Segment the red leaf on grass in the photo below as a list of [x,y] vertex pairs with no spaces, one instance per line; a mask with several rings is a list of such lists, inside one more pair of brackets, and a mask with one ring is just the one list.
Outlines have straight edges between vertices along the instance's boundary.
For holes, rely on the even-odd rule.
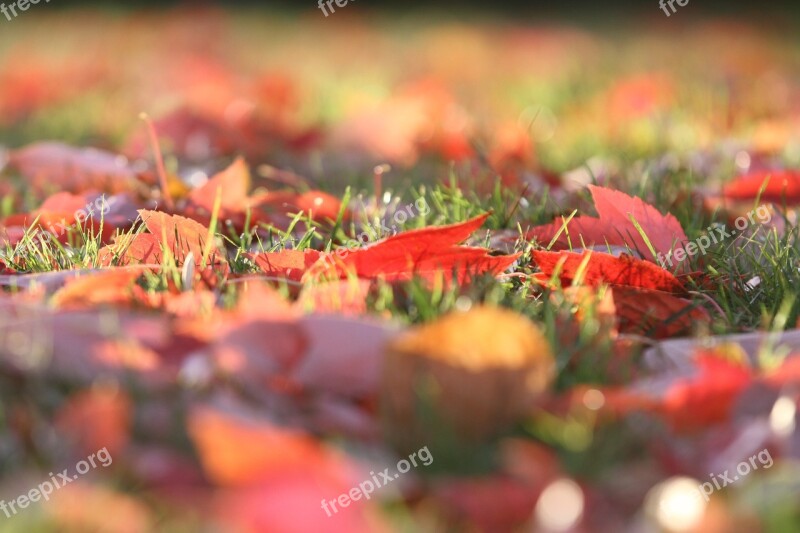
[[71,237],[76,240],[84,232],[99,235],[104,243],[109,241],[117,229],[126,228],[132,225],[138,215],[136,209],[128,196],[124,194],[115,195],[107,198],[95,193],[88,193],[80,195],[67,192],[61,192],[48,197],[39,208],[28,214],[15,214],[5,218],[2,223],[7,228],[12,231],[8,240],[12,245],[20,241],[28,229],[39,229],[50,233],[63,244],[68,243]]
[[[163,249],[169,250],[175,259],[177,265],[182,265],[191,252],[196,265],[201,265],[208,237],[208,229],[194,220],[177,215],[143,209],[138,212],[149,233],[142,233],[118,237],[114,244],[102,248],[97,255],[101,265],[110,265],[114,257],[118,255],[120,266],[132,263],[142,263],[161,264],[163,260]],[[209,243],[208,250],[207,264],[221,264],[226,262],[213,243]]]
[[778,171],[760,171],[744,175],[727,184],[723,188],[723,196],[730,199],[743,200],[750,200],[758,197],[760,189],[765,186],[761,199],[768,202],[782,203],[784,200],[790,204],[800,203],[800,170],[780,170]]
[[[626,246],[639,253],[648,260],[654,260],[644,239],[632,222],[631,217],[638,223],[657,253],[667,254],[678,244],[688,240],[680,224],[672,214],[664,215],[641,199],[603,187],[588,185],[598,213],[598,218],[582,216],[571,219],[554,244],[558,250],[596,246]],[[535,238],[541,242],[549,244],[565,225],[560,219],[550,224],[530,229],[526,238]]]
[[490,256],[487,249],[461,246],[456,246],[481,226],[489,215],[484,214],[462,223],[439,227],[407,231],[390,237],[358,250],[332,253],[316,263],[308,273],[317,278],[344,278],[351,274],[364,278],[382,277],[388,281],[409,280],[416,274],[431,281],[442,272],[446,275],[455,273],[459,283],[463,283],[468,276],[486,273],[499,274],[512,265],[518,259],[519,254],[504,256]]
[[664,269],[649,262],[637,259],[624,254],[618,257],[606,253],[586,251],[582,253],[534,251],[532,255],[534,261],[541,270],[544,277],[549,278],[558,270],[563,285],[572,284],[583,265],[583,284],[596,287],[602,284],[628,286],[670,292],[685,292],[684,287],[676,277]]

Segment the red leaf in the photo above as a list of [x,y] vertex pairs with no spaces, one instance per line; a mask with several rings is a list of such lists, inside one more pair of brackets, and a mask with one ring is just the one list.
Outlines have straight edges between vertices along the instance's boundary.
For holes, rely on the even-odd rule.
[[734,181],[725,185],[723,189],[723,196],[730,199],[743,200],[755,199],[758,195],[760,189],[766,182],[766,186],[761,197],[762,201],[781,203],[785,200],[789,204],[800,203],[800,170],[781,170],[779,171],[760,171],[741,176]]
[[308,272],[318,278],[334,277],[343,278],[352,273],[363,278],[374,278],[381,277],[389,281],[408,280],[417,275],[432,281],[440,273],[448,274],[455,273],[458,283],[463,283],[468,276],[486,273],[499,274],[512,265],[518,259],[519,254],[504,256],[491,256],[486,249],[455,246],[465,240],[484,223],[489,214],[484,214],[463,223],[439,227],[408,231],[392,236],[361,249],[353,251],[342,250],[337,253],[329,254]]
[[[644,239],[634,225],[630,217],[636,220],[648,238],[656,252],[665,254],[672,250],[676,244],[686,242],[688,239],[676,218],[670,214],[663,215],[653,207],[640,199],[603,187],[589,185],[599,218],[587,217],[575,217],[567,225],[567,229],[561,233],[554,245],[558,249],[564,249],[596,246],[627,246],[649,260],[654,261]],[[560,219],[550,224],[533,228],[527,236],[548,244],[564,226]]]
[[672,337],[690,332],[692,328],[698,324],[710,322],[710,317],[704,309],[695,307],[693,303],[686,299],[678,298],[670,294],[658,291],[625,287],[615,287],[611,290],[615,308],[615,313],[619,321],[619,331],[623,333],[645,335],[658,339]]
[[550,278],[557,269],[563,285],[571,284],[575,279],[581,266],[585,264],[583,275],[583,284],[596,287],[603,284],[627,286],[671,292],[685,292],[684,288],[674,275],[660,267],[648,262],[623,254],[618,257],[606,253],[586,251],[582,253],[534,251],[531,256],[546,278]]
[[738,396],[751,382],[753,378],[752,371],[747,367],[715,355],[705,355],[701,353],[695,360],[698,372],[694,377],[680,380],[668,390],[663,400],[662,409],[676,429],[689,430],[701,430],[712,424],[727,420],[734,402]]

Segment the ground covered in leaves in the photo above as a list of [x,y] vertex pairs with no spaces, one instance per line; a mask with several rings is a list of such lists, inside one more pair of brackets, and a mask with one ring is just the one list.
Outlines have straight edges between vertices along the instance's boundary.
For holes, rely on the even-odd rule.
[[0,202],[0,531],[365,531],[788,531],[798,528],[798,440],[795,425],[800,377],[798,205],[800,201],[800,88],[795,45],[741,21],[697,20],[678,27],[659,21],[602,31],[568,26],[363,15],[355,3],[332,17],[198,9],[155,12],[53,11],[41,4],[0,34],[0,137],[4,144]]

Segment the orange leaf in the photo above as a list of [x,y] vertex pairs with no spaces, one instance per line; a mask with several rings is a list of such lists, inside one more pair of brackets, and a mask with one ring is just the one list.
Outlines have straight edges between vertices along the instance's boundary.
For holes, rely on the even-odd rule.
[[139,268],[133,267],[129,268],[117,268],[101,272],[93,275],[85,276],[68,281],[66,285],[55,293],[52,299],[52,305],[59,308],[82,308],[100,304],[110,304],[123,305],[131,301],[132,294],[131,288],[136,279],[141,276],[143,271]]
[[228,211],[237,212],[242,211],[246,205],[250,184],[250,174],[249,169],[243,158],[239,157],[227,168],[214,176],[204,184],[190,193],[188,199],[191,208],[204,210],[208,214],[212,213],[217,195],[220,194],[221,202],[221,209],[224,213]]
[[271,276],[285,278],[292,281],[300,281],[305,273],[322,255],[320,252],[313,250],[297,251],[299,250],[284,250],[279,252],[271,252],[256,254],[247,254],[247,257],[254,261],[261,271]]
[[251,486],[284,471],[300,468],[305,470],[315,465],[321,467],[325,458],[324,451],[311,436],[298,431],[262,422],[256,422],[241,418],[236,418],[208,408],[198,408],[191,413],[188,422],[189,433],[197,449],[205,471],[214,482],[226,486]]
[[[161,264],[163,260],[162,253],[163,248],[169,250],[178,265],[182,265],[187,257],[192,253],[196,266],[201,264],[208,236],[208,229],[191,219],[176,215],[141,209],[139,213],[149,233],[140,233],[132,236],[124,235],[118,238],[113,245],[107,246],[100,250],[98,256],[100,264],[108,266],[116,253],[120,256],[119,265],[126,265],[132,262]],[[209,264],[224,263],[224,259],[212,243],[207,260]]]

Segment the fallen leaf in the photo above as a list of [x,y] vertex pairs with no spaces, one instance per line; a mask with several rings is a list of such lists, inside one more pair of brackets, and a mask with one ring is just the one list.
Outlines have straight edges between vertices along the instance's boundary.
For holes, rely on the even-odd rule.
[[679,245],[688,240],[680,224],[672,214],[664,215],[641,199],[607,188],[589,185],[589,189],[593,198],[599,218],[576,216],[566,224],[566,229],[561,231],[565,224],[560,220],[531,229],[527,234],[528,239],[536,238],[541,244],[548,244],[561,232],[554,244],[557,250],[562,250],[598,246],[601,250],[608,246],[626,246],[651,262],[655,260],[646,243],[631,219],[632,217],[640,226],[656,253],[667,254]]
[[723,196],[729,199],[742,200],[752,200],[758,197],[762,187],[765,187],[760,197],[762,201],[767,202],[794,204],[800,203],[800,170],[778,170],[776,171],[758,171],[737,178],[723,187]]
[[581,253],[565,252],[532,251],[532,259],[542,272],[544,280],[550,279],[557,271],[563,285],[570,285],[581,275],[582,284],[595,287],[605,284],[616,286],[625,286],[649,289],[675,293],[685,293],[685,288],[675,276],[666,270],[652,263],[623,254],[618,257],[606,253],[587,251]]

